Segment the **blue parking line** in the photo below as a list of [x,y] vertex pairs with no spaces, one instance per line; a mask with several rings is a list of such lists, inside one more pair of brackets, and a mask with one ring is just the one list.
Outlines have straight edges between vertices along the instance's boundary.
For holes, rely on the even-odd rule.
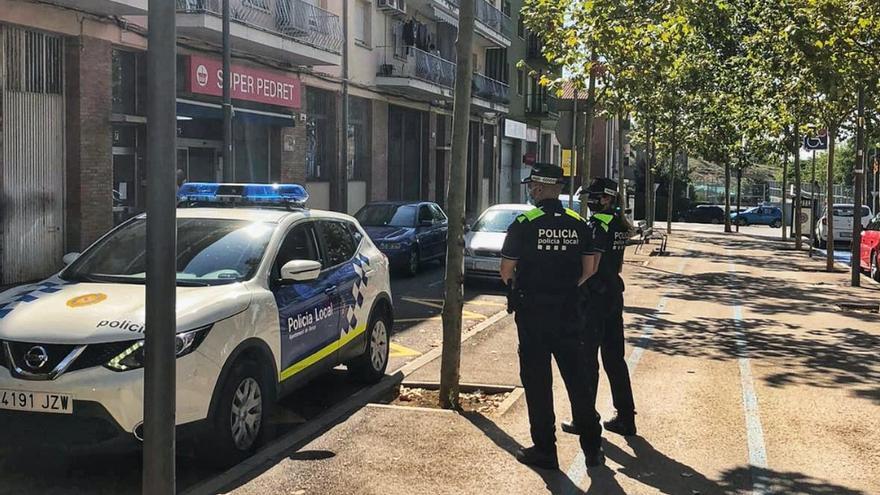
[[[743,405],[746,425],[749,463],[749,469],[752,487],[751,493],[758,495],[766,493],[767,488],[761,477],[761,473],[768,468],[768,463],[763,431],[750,363],[747,337],[743,328],[742,305],[737,300],[733,307],[733,313],[735,332],[735,340],[737,345],[738,363],[740,373]],[[732,276],[736,272],[733,262],[729,262],[729,272]]]

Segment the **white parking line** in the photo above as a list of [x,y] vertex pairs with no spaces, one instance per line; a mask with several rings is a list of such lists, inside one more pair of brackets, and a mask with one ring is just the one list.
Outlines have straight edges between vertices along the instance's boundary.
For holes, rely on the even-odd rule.
[[[631,380],[634,381],[635,370],[645,350],[650,344],[654,332],[656,329],[655,323],[647,323],[642,328],[642,332],[635,347],[631,352],[627,360],[627,364]],[[567,487],[566,495],[578,492],[580,486],[587,474],[585,459],[583,452],[579,452],[565,474],[572,480],[572,484]],[[658,313],[665,310],[668,300],[667,296],[662,296],[659,301],[656,310]],[[675,273],[679,275],[683,273],[689,260],[684,258]],[[613,409],[613,402],[611,398],[609,400],[609,407]]]

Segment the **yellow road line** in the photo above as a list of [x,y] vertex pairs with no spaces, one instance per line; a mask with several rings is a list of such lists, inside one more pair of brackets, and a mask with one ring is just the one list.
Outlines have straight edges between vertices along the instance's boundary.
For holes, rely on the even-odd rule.
[[392,342],[389,347],[390,351],[389,357],[409,357],[420,356],[422,353],[418,351],[411,349],[397,343]]

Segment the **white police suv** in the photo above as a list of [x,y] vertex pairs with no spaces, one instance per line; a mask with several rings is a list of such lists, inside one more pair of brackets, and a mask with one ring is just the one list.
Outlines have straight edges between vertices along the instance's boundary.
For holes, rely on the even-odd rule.
[[[212,453],[229,462],[246,456],[258,445],[271,403],[311,378],[343,362],[357,379],[376,382],[385,374],[393,316],[387,259],[375,247],[354,218],[342,214],[304,209],[308,194],[300,185],[277,185],[192,183],[181,186],[177,214],[177,425],[201,432]],[[114,229],[81,254],[66,256],[67,268],[41,283],[13,289],[0,295],[0,430],[32,431],[39,438],[58,428],[79,435],[86,442],[100,442],[123,434],[141,439],[143,412],[143,356],[145,279],[145,216],[138,216]]]

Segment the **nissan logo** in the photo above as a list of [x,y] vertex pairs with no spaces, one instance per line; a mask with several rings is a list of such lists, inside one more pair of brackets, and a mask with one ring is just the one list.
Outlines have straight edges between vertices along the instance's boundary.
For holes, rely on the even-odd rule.
[[44,347],[40,346],[34,346],[28,350],[24,356],[24,359],[27,366],[33,370],[38,370],[45,366],[49,359],[48,353]]

